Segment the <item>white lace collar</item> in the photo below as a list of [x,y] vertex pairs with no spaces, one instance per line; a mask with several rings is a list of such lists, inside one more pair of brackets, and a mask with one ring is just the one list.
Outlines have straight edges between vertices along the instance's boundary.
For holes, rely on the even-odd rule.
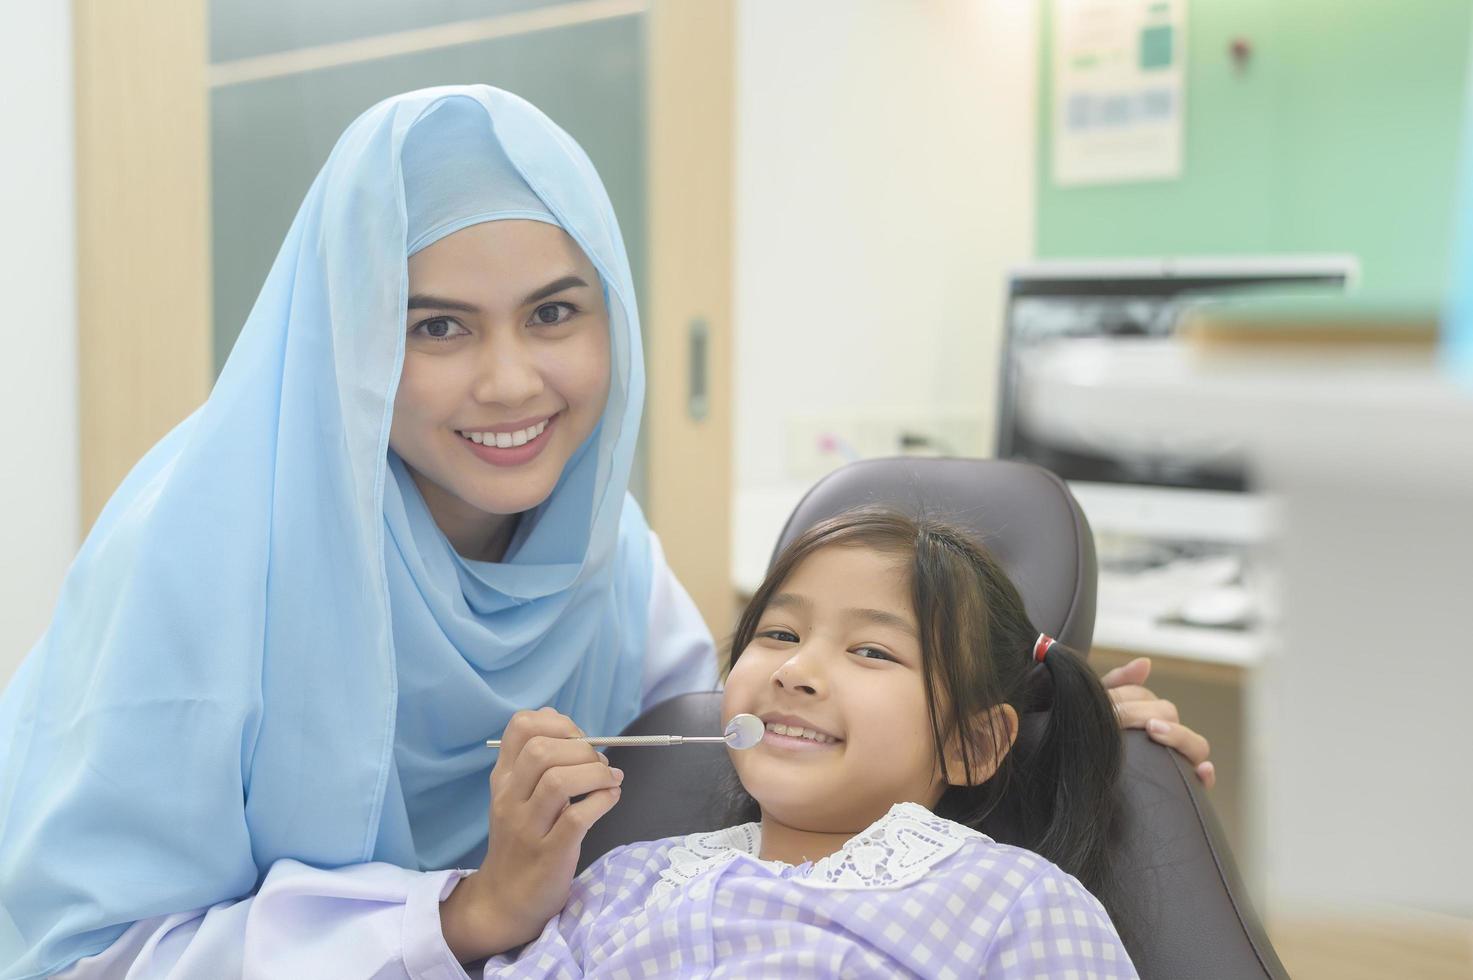
[[[988,838],[965,826],[937,816],[918,804],[906,802],[893,805],[886,815],[846,842],[844,846],[791,880],[808,886],[852,889],[900,887],[917,879],[972,838]],[[651,899],[658,898],[721,864],[742,857],[777,871],[790,867],[785,862],[760,860],[761,827],[755,822],[713,832],[688,835],[668,851],[668,862],[651,892]]]

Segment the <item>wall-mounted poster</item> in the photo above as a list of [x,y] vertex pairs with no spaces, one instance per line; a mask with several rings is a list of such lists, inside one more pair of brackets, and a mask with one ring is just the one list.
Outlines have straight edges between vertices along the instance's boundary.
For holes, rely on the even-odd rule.
[[1184,69],[1186,0],[1053,0],[1053,178],[1060,186],[1173,178],[1181,176],[1185,76]]

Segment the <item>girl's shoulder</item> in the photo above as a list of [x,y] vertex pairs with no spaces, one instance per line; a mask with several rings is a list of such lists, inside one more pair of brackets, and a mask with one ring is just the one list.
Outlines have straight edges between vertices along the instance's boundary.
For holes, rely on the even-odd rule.
[[919,804],[906,802],[894,804],[885,815],[845,843],[839,850],[815,863],[805,881],[811,886],[845,889],[897,889],[928,877],[945,865],[955,864],[958,854],[969,854],[992,843],[990,838],[971,828],[939,816]]
[[954,859],[936,868],[932,878],[950,893],[968,896],[1000,914],[1025,917],[1031,922],[1047,911],[1054,916],[1065,914],[1077,919],[1084,915],[1092,922],[1110,923],[1108,914],[1097,898],[1074,876],[1048,859],[1024,848],[997,842],[980,835],[958,851]]
[[912,887],[974,899],[1001,912],[1023,898],[1036,905],[1083,906],[1103,911],[1096,899],[1077,879],[1047,859],[1027,849],[998,842],[979,831],[937,815],[917,804],[903,802],[832,856],[815,866],[812,878],[855,887]]
[[608,854],[609,871],[631,885],[648,887],[652,898],[657,898],[694,880],[713,868],[742,855],[755,860],[760,848],[760,832],[755,822],[707,832],[698,832],[626,845]]
[[733,832],[739,832],[742,828],[730,828],[720,831],[676,836],[621,845],[609,851],[586,868],[574,881],[571,898],[573,902],[595,899],[605,907],[620,906],[637,897],[639,903],[659,898],[696,878],[715,865],[736,855],[737,849],[723,844]]
[[598,859],[583,872],[583,876],[615,877],[628,880],[657,879],[673,864],[682,867],[692,865],[729,850],[728,840],[735,842],[743,828],[735,827],[712,832],[703,832],[625,844],[614,848]]
[[[1066,875],[1045,859],[1026,849],[999,843],[972,828],[939,816],[916,804],[899,804],[831,855],[813,863],[795,882],[820,887],[847,888],[895,888],[924,879],[958,877],[967,891],[996,891],[1002,886],[1023,886],[1042,875]],[[653,887],[660,892],[688,883],[713,868],[739,857],[780,872],[784,864],[760,860],[761,825],[754,822],[706,832],[698,832],[629,844],[613,849],[593,866],[604,877]]]
[[1041,878],[1070,877],[1050,861],[1034,852],[1012,845],[1000,843],[981,834],[965,843],[957,852],[955,860],[948,862],[944,872],[961,879],[974,889],[995,892],[1006,889],[1022,889]]

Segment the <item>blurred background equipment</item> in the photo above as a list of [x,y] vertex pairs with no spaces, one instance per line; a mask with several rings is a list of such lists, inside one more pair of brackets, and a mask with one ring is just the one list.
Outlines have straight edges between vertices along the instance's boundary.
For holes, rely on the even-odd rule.
[[[1473,0],[1226,2],[1207,0],[325,0],[160,0],[151,4],[75,3],[0,5],[0,79],[12,117],[0,179],[11,234],[0,247],[14,349],[0,404],[12,478],[0,482],[7,564],[0,578],[0,680],[9,676],[44,627],[69,561],[102,505],[139,455],[205,397],[302,194],[344,123],[379,97],[410,86],[469,81],[499,83],[531,98],[584,144],[614,197],[640,292],[650,382],[637,491],[675,569],[719,639],[762,572],[785,517],[816,479],[849,460],[891,455],[1040,456],[1067,475],[1093,521],[1102,572],[1094,663],[1100,670],[1151,653],[1151,685],[1212,741],[1219,782],[1211,796],[1291,975],[1306,977],[1473,977],[1473,899],[1468,898],[1467,666],[1473,659],[1455,618],[1467,596],[1473,372],[1473,215],[1466,119]],[[1109,147],[1147,126],[1151,145]],[[1211,265],[1209,289],[1185,288]]]
[[[1473,786],[1464,756],[1473,739],[1473,718],[1464,703],[1473,679],[1473,647],[1459,634],[1419,642],[1418,631],[1451,621],[1473,590],[1473,391],[1459,388],[1436,361],[1429,313],[1375,314],[1357,300],[1340,300],[1336,333],[1320,332],[1335,303],[1249,315],[1232,307],[1195,311],[1185,336],[1163,340],[1156,351],[1128,345],[1093,345],[1086,360],[1061,345],[1044,352],[1020,375],[1019,410],[1028,426],[1055,432],[1081,417],[1103,428],[1171,425],[1183,439],[1240,443],[1257,488],[1276,497],[1278,520],[1265,544],[1276,582],[1253,670],[1243,674],[1244,785],[1238,835],[1250,881],[1262,898],[1275,942],[1294,975],[1296,958],[1328,977],[1354,965],[1368,976],[1462,976],[1468,964],[1468,923],[1473,914],[1473,849],[1467,845]],[[1220,591],[1202,593],[1212,615],[1229,616],[1233,607]]]
[[1200,304],[1235,295],[1291,290],[1297,293],[1342,294],[1357,277],[1357,262],[1352,256],[1232,258],[1183,258],[1034,263],[1009,275],[999,392],[997,456],[1032,461],[1065,477],[1095,530],[1100,560],[1100,618],[1095,637],[1100,646],[1244,666],[1255,662],[1262,650],[1261,599],[1251,589],[1255,570],[1249,556],[1268,540],[1273,530],[1273,502],[1250,487],[1245,440],[1183,431],[1171,413],[1131,418],[1127,426],[1108,413],[1081,412],[1029,416],[1019,410],[1019,388],[1027,374],[1039,398],[1047,398],[1052,370],[1062,363],[1084,374],[1120,350],[1148,376],[1163,368],[1152,359],[1170,355],[1184,314]]

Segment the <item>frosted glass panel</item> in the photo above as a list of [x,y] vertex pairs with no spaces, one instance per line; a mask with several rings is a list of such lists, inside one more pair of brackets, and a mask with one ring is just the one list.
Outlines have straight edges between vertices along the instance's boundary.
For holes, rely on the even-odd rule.
[[214,63],[351,40],[542,7],[558,6],[561,0],[310,0],[256,0],[247,4],[238,0],[217,0],[210,6],[210,60]]

